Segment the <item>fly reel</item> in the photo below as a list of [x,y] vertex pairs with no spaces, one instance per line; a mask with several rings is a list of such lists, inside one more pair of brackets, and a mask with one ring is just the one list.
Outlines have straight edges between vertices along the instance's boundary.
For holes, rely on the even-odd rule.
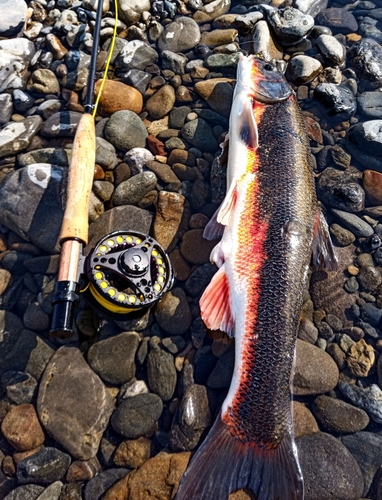
[[123,320],[125,316],[150,306],[159,300],[172,285],[173,279],[173,273],[169,258],[160,244],[150,236],[134,231],[116,231],[102,238],[96,245],[85,261],[85,275],[88,281],[85,288],[86,297],[93,307],[103,315]]

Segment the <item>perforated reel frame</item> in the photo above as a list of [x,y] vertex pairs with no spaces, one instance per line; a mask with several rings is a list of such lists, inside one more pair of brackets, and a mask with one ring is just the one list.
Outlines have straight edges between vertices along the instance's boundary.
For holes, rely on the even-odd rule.
[[85,263],[85,272],[87,280],[86,289],[87,298],[97,310],[107,316],[115,317],[119,319],[143,308],[147,308],[159,300],[171,287],[173,283],[173,270],[169,259],[166,253],[159,243],[150,236],[136,231],[116,231],[102,238],[87,257]]

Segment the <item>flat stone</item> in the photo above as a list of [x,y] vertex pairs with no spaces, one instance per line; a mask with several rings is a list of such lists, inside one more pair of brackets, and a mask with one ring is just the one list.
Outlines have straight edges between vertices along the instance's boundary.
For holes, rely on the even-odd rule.
[[4,498],[4,500],[37,500],[38,496],[44,491],[44,487],[36,484],[27,484],[29,485],[20,486],[16,488],[9,493]]
[[296,440],[300,465],[304,479],[304,486],[306,498],[317,498],[358,499],[362,496],[363,489],[363,479],[359,466],[354,458],[341,442],[329,434],[320,432],[303,436]]
[[359,237],[370,237],[374,232],[370,225],[364,221],[357,215],[340,210],[336,209],[332,209],[333,214],[352,232]]
[[119,184],[114,191],[113,200],[114,205],[132,205],[136,204],[145,196],[156,187],[157,179],[156,175],[152,172],[142,172]]
[[116,112],[111,116],[106,125],[104,130],[105,138],[114,146],[124,152],[131,150],[132,148],[139,147],[144,148],[148,134],[148,133],[141,119],[132,111],[126,110],[122,110]]
[[164,401],[171,399],[175,390],[177,379],[177,373],[175,368],[173,356],[160,347],[160,341],[158,337],[153,337],[150,341],[150,350],[147,359],[147,370],[148,382],[150,390],[159,396]]
[[208,3],[197,9],[197,10],[193,15],[193,19],[198,23],[205,23],[211,21],[224,14],[225,14],[229,11],[231,4],[231,0],[213,0],[212,2]]
[[190,328],[192,319],[190,310],[186,296],[183,289],[176,287],[165,294],[160,302],[156,305],[155,314],[156,318],[160,326],[167,332],[173,335],[183,335]]
[[316,23],[330,28],[334,34],[341,33],[346,34],[358,31],[358,24],[353,14],[349,11],[343,8],[329,8],[320,12],[316,17]]
[[46,447],[21,461],[17,466],[17,477],[19,484],[36,483],[47,485],[53,482],[63,479],[71,462],[71,458],[68,454],[64,453],[56,448],[50,447]]
[[11,122],[0,131],[0,158],[16,154],[26,149],[30,144],[33,138],[42,126],[42,118],[38,116],[32,116],[18,122]]
[[38,414],[41,422],[49,434],[76,459],[85,460],[92,458],[97,452],[101,438],[113,409],[113,402],[109,393],[97,375],[92,371],[84,360],[81,353],[77,348],[61,347],[50,360],[41,379],[37,403]]
[[8,371],[3,374],[1,382],[3,390],[6,392],[7,397],[13,402],[19,405],[30,403],[34,399],[37,387],[37,381],[30,375],[24,372],[16,371]]
[[97,342],[91,346],[88,352],[87,359],[90,366],[104,381],[114,385],[121,385],[131,380],[135,374],[135,355],[139,344],[140,338],[138,334],[134,332],[124,332],[108,339]]
[[325,352],[313,345],[298,339],[297,338],[296,349],[296,362],[292,388],[293,394],[298,395],[318,394],[325,393],[331,390],[337,385],[339,374],[338,367],[331,357]]
[[130,70],[134,69],[139,70],[144,70],[149,64],[156,63],[158,59],[158,55],[157,51],[145,42],[140,40],[134,40],[126,43],[115,60],[116,65],[124,70]]
[[111,420],[111,427],[118,433],[129,439],[136,439],[140,437],[150,435],[156,430],[157,422],[161,415],[163,407],[162,400],[156,394],[146,393],[130,397],[123,401],[117,408],[112,415]]
[[102,472],[90,480],[86,485],[84,495],[85,500],[100,500],[108,489],[114,484],[128,474],[129,470],[125,468],[111,468],[113,469],[108,469]]
[[156,240],[160,243],[165,250],[170,251],[174,248],[179,238],[179,229],[184,210],[185,197],[181,195],[163,190],[159,192],[156,208],[156,215],[154,220],[153,235]]
[[233,90],[235,80],[228,78],[212,78],[204,81],[196,82],[194,88],[196,93],[206,100],[211,109],[227,118],[229,117],[232,104]]
[[55,481],[46,488],[45,489],[37,498],[37,500],[59,500],[63,486],[63,483],[60,481]]
[[185,52],[194,48],[200,42],[200,32],[198,24],[192,19],[188,17],[182,16],[174,20],[172,23],[168,24],[158,39],[158,48],[162,51],[168,50],[176,53]]
[[38,447],[44,442],[45,438],[44,433],[37,417],[37,414],[32,404],[22,404],[11,408],[4,418],[1,424],[1,430],[8,442],[18,451],[28,451]]
[[382,423],[382,391],[377,384],[372,384],[365,388],[353,385],[340,380],[338,383],[338,387],[343,395],[347,397],[354,405],[366,411],[373,420],[378,423]]
[[174,88],[170,85],[164,85],[151,97],[150,97],[146,103],[146,109],[152,119],[157,120],[162,118],[168,114],[172,109],[174,105],[176,97]]
[[18,165],[21,167],[26,167],[29,165],[36,163],[47,163],[59,166],[63,166],[67,167],[69,163],[68,151],[63,148],[44,148],[27,152],[19,155],[17,159]]
[[382,119],[382,94],[379,92],[370,92],[364,92],[357,96],[357,103],[358,111],[364,116],[370,119]]
[[[107,116],[111,115],[115,112],[122,110],[129,110],[137,114],[138,114],[142,111],[143,103],[142,94],[133,87],[117,81],[107,79],[104,85],[99,103],[100,105],[100,112],[103,116]],[[101,83],[99,79],[95,84],[95,93],[98,94]]]
[[60,111],[50,116],[44,123],[41,130],[42,135],[50,138],[59,137],[74,137],[79,122],[83,114],[73,111]]
[[354,457],[358,464],[362,473],[364,481],[364,490],[362,496],[366,497],[372,483],[374,477],[378,469],[382,459],[381,452],[382,437],[378,434],[363,431],[350,435],[341,437],[341,441]]
[[322,395],[315,399],[312,409],[314,415],[323,427],[330,432],[334,432],[351,433],[363,430],[369,423],[369,418],[366,412],[347,403],[341,400]]

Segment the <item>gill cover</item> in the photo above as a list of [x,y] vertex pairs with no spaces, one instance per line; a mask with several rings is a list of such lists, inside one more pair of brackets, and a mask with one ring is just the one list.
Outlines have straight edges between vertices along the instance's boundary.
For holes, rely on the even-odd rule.
[[279,72],[275,66],[268,62],[253,56],[248,56],[252,63],[253,86],[254,96],[255,100],[265,103],[279,102],[287,99],[292,94],[292,90],[286,81],[284,75]]

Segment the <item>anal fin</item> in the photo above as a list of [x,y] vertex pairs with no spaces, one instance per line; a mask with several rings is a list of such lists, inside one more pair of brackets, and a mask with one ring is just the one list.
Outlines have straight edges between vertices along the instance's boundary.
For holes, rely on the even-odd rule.
[[204,292],[200,300],[201,316],[208,329],[217,330],[219,329],[226,332],[231,338],[234,334],[234,319],[231,304],[230,289],[228,279],[225,270],[225,265],[223,264],[213,277],[210,283]]
[[329,271],[334,271],[338,269],[338,263],[333,244],[331,240],[328,226],[325,218],[320,210],[318,210],[314,229],[312,248],[312,262],[314,266],[322,267]]

